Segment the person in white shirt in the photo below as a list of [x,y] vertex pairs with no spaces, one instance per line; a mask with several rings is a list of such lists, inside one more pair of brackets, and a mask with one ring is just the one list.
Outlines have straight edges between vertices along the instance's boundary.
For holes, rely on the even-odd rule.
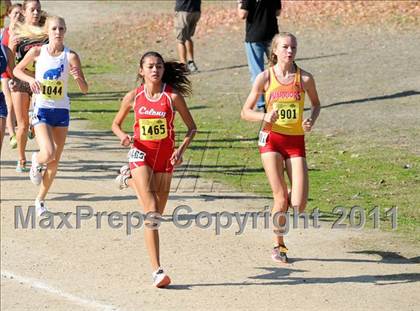
[[[73,51],[64,46],[64,37],[66,30],[66,25],[64,19],[58,16],[48,16],[45,29],[48,33],[49,43],[42,46],[34,47],[29,51],[13,71],[16,77],[28,83],[32,92],[36,94],[33,123],[35,130],[35,136],[40,149],[38,153],[33,153],[30,174],[31,181],[37,185],[41,185],[35,203],[36,212],[40,215],[47,210],[44,200],[57,172],[58,165],[64,146],[68,130],[69,120],[70,101],[67,92],[67,82],[68,74],[72,75],[82,93],[87,94],[88,86],[83,73],[79,56]],[[25,67],[35,60],[35,78],[25,72]]]

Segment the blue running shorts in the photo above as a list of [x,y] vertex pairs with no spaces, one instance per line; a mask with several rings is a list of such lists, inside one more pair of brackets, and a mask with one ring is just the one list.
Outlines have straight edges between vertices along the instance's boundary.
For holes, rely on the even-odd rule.
[[70,118],[69,111],[68,109],[60,108],[35,108],[34,115],[32,119],[32,125],[35,126],[41,123],[44,123],[52,127],[68,127]]
[[0,118],[7,118],[8,112],[5,100],[4,94],[1,91],[0,94]]

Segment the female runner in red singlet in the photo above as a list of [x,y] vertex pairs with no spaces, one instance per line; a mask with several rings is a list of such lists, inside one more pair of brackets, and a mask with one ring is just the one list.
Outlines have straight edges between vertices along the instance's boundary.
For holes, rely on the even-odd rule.
[[[314,80],[311,74],[299,68],[294,61],[296,55],[297,43],[295,36],[289,33],[280,33],[273,38],[270,60],[270,68],[257,76],[252,89],[243,107],[241,115],[244,120],[264,122],[259,137],[259,144],[262,162],[273,193],[274,202],[272,212],[275,222],[279,226],[275,230],[275,243],[271,258],[276,262],[287,263],[288,259],[286,254],[288,250],[284,243],[283,233],[281,229],[285,224],[286,220],[285,215],[289,205],[297,212],[304,212],[308,196],[308,172],[306,160],[304,137],[304,132],[310,132],[320,112],[320,104]],[[261,94],[265,94],[266,113],[253,111],[258,98]],[[305,92],[309,97],[311,104],[311,114],[309,118],[303,119],[304,102]],[[289,194],[284,176],[285,169],[292,187]]]
[[[11,96],[11,92],[8,84],[12,76],[6,72],[1,75],[1,86],[5,99],[7,107],[9,114],[8,113],[6,124],[9,135],[9,143],[14,150],[17,146],[17,142],[15,128],[16,119]],[[2,41],[1,39],[2,44],[8,47],[9,43],[9,39],[12,34],[13,36],[13,30],[21,14],[22,4],[16,3],[11,5],[7,11],[9,19],[9,25],[4,29],[3,34]],[[13,62],[15,56],[13,54]]]
[[[113,121],[112,130],[119,138],[122,146],[130,146],[130,142],[133,141],[128,155],[129,159],[129,169],[126,165],[120,170],[121,175],[116,178],[120,185],[120,189],[129,186],[135,190],[140,204],[144,207],[144,213],[155,213],[155,217],[160,217],[163,213],[168,199],[172,174],[174,166],[181,164],[183,154],[195,135],[196,126],[183,97],[191,93],[191,84],[187,77],[184,65],[176,62],[165,62],[160,54],[156,52],[148,52],[140,59],[139,77],[142,81],[142,85],[127,93],[123,99],[120,109]],[[146,221],[145,232],[145,240],[153,271],[153,285],[157,287],[166,287],[171,283],[170,279],[161,268],[159,252],[159,234],[157,228],[153,228],[153,221]],[[175,148],[174,120],[176,110],[189,130],[179,148]],[[122,130],[122,124],[132,108],[135,114],[134,133],[133,138]]]

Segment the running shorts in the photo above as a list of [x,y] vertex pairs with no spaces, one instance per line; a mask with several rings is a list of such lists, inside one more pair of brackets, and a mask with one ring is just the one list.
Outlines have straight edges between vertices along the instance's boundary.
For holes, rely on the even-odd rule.
[[32,120],[32,125],[35,126],[41,123],[44,123],[52,127],[68,127],[70,118],[69,111],[68,109],[60,108],[35,108],[34,113]]
[[147,145],[143,144],[137,140],[135,140],[133,145],[128,154],[130,170],[132,170],[138,167],[146,165],[150,167],[155,173],[172,173],[174,168],[170,161],[170,159],[174,150],[172,147],[166,145],[156,149],[148,147]]
[[274,132],[261,131],[259,136],[259,140],[258,144],[260,153],[273,152],[277,152],[281,154],[284,159],[295,157],[302,157],[306,158],[305,146],[304,135],[286,135]]
[[5,100],[4,93],[2,92],[0,92],[0,118],[7,118],[8,113],[7,106]]
[[14,77],[13,80],[16,84],[16,87],[15,92],[17,92],[28,93],[30,97],[32,94],[32,92],[29,83],[26,82],[18,79],[18,78]]

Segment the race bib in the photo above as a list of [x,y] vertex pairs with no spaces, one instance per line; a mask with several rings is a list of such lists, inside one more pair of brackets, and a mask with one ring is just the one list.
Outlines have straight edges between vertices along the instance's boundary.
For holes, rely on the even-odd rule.
[[267,140],[269,133],[270,132],[260,131],[259,133],[258,146],[263,147],[266,145]]
[[145,158],[146,155],[145,152],[142,151],[137,149],[138,148],[132,148],[128,153],[128,158],[129,162],[143,162]]
[[275,123],[279,125],[292,124],[294,124],[298,122],[299,114],[300,113],[299,109],[299,105],[298,105],[294,103],[274,103],[273,105],[273,109],[278,111],[279,117],[277,121]]
[[63,82],[59,80],[44,80],[42,83],[41,89],[42,97],[46,99],[53,100],[59,100],[63,98],[64,97],[63,92]]
[[168,136],[167,129],[167,124],[166,119],[162,118],[158,118],[154,119],[140,119],[139,122],[140,139],[143,140],[160,140],[164,139]]

